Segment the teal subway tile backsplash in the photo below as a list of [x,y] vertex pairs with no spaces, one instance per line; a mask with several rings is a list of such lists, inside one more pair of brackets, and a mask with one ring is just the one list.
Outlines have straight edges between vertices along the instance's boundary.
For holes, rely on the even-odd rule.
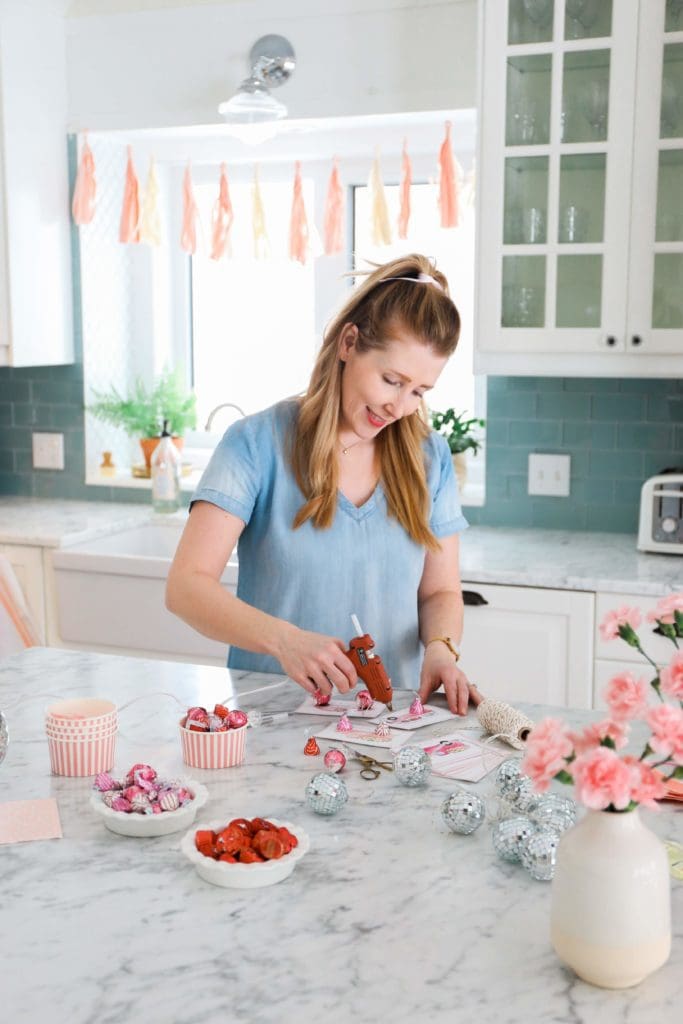
[[[645,479],[666,467],[683,466],[683,380],[653,380],[574,378],[515,378],[489,377],[487,406],[486,505],[480,508],[466,508],[466,516],[472,524],[629,532],[637,530],[640,489]],[[566,453],[571,456],[570,496],[564,498],[529,496],[527,492],[528,455],[532,452]]]

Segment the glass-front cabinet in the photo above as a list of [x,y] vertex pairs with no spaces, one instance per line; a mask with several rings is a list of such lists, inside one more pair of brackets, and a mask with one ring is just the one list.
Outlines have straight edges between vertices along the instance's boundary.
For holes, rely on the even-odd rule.
[[683,375],[683,0],[484,0],[478,207],[478,306],[476,370],[485,373],[639,375]]

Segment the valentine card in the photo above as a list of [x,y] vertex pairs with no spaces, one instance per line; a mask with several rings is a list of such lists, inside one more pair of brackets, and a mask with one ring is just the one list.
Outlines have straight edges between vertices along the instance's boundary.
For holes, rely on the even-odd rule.
[[460,733],[455,732],[445,736],[421,741],[416,741],[416,745],[421,747],[430,755],[432,764],[432,773],[439,776],[463,781],[478,782],[510,755],[509,753],[491,745],[475,741]]
[[362,744],[371,747],[388,749],[395,751],[403,744],[405,737],[390,730],[390,736],[377,736],[372,728],[359,725],[354,725],[350,731],[338,731],[336,723],[332,723],[322,730],[314,735],[319,738],[339,744],[344,743]]
[[428,705],[423,705],[423,714],[415,714],[408,708],[388,713],[383,719],[390,727],[395,729],[412,730],[435,724],[440,722],[460,718],[448,710]]
[[355,700],[343,700],[333,697],[328,705],[322,706],[316,705],[314,697],[311,695],[298,707],[294,711],[293,713],[340,718],[344,713],[349,717],[376,719],[386,711],[385,704],[375,701],[369,710],[360,710]]

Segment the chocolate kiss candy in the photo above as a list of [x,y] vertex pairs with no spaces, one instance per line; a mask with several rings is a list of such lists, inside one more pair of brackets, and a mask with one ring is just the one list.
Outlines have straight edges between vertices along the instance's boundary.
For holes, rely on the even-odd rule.
[[304,748],[304,754],[312,756],[316,756],[320,754],[320,749],[315,738],[311,736],[307,741]]

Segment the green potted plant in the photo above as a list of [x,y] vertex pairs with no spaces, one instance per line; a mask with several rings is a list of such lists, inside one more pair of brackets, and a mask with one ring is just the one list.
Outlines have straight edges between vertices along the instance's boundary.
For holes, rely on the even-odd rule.
[[147,387],[141,379],[137,378],[131,391],[125,398],[113,385],[107,392],[92,391],[95,401],[87,408],[96,418],[121,428],[130,436],[138,438],[145,458],[145,464],[149,469],[151,455],[158,442],[164,420],[168,420],[174,443],[181,450],[185,430],[196,427],[196,395],[186,389],[177,373],[168,370],[155,379],[151,387]]
[[444,411],[430,411],[430,420],[432,428],[438,433],[445,437],[450,449],[460,489],[464,488],[466,477],[466,458],[465,453],[470,449],[475,456],[481,444],[479,430],[485,426],[485,420],[477,417],[469,417],[463,412],[457,414],[453,408],[449,408]]

